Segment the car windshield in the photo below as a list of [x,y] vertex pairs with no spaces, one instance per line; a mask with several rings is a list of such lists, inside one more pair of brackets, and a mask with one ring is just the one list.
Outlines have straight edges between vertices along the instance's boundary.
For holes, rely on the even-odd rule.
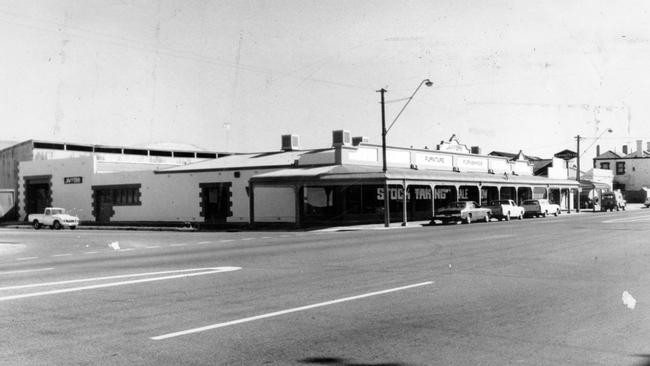
[[536,200],[525,200],[527,201],[522,202],[526,205],[538,204],[538,201]]

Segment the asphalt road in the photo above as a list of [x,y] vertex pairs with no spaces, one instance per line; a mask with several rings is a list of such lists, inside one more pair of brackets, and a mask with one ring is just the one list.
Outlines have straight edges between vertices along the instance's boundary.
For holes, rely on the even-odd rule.
[[[70,230],[66,231],[0,229],[0,365],[477,365],[650,365],[650,209],[623,212],[575,214],[519,221],[338,232],[255,232],[221,233]],[[636,301],[634,308],[623,303],[624,292]]]

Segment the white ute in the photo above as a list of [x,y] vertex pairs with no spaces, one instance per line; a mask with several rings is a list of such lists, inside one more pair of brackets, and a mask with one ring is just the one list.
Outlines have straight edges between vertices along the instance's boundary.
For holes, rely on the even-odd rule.
[[43,214],[30,214],[28,217],[28,221],[32,224],[35,229],[39,229],[43,226],[48,226],[52,229],[56,229],[58,230],[65,227],[69,227],[71,229],[75,229],[79,224],[79,218],[75,216],[67,214],[64,208],[49,207],[45,209]]
[[492,211],[492,217],[502,220],[508,221],[512,218],[518,218],[519,220],[523,219],[525,211],[523,207],[518,206],[513,200],[505,199],[490,202],[487,207]]

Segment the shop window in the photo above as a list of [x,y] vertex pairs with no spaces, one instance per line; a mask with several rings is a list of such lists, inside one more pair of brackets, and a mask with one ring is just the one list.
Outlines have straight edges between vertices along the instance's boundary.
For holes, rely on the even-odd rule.
[[617,162],[616,165],[616,175],[621,175],[625,174],[625,162]]
[[610,163],[608,162],[601,162],[600,165],[600,169],[604,169],[609,170],[610,168]]

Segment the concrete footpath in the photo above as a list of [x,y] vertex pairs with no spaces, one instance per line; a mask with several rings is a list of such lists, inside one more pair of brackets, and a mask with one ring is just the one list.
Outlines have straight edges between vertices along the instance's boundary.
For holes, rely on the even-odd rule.
[[[409,221],[405,227],[401,222],[392,222],[388,228],[382,223],[355,225],[349,225],[312,229],[298,229],[299,231],[322,232],[351,231],[374,230],[393,230],[427,226],[431,225],[429,220],[423,221]],[[185,232],[204,231],[193,226],[186,226],[181,223],[176,226],[170,225],[163,225],[157,226],[153,224],[140,225],[136,224],[128,225],[80,225],[78,229],[85,230],[122,230],[145,231],[166,231]],[[27,229],[33,227],[25,222],[6,222],[0,224],[0,228]],[[586,209],[579,212],[573,212],[569,213],[563,212],[561,216],[569,216],[595,214],[601,213],[601,211],[594,211],[590,209]],[[631,211],[648,209],[642,204],[633,203],[627,205],[626,210]],[[209,229],[205,231],[262,231],[266,229],[254,230],[243,228],[227,228],[216,230]],[[285,231],[297,231],[294,229],[285,229]],[[49,230],[46,228],[40,230]]]

